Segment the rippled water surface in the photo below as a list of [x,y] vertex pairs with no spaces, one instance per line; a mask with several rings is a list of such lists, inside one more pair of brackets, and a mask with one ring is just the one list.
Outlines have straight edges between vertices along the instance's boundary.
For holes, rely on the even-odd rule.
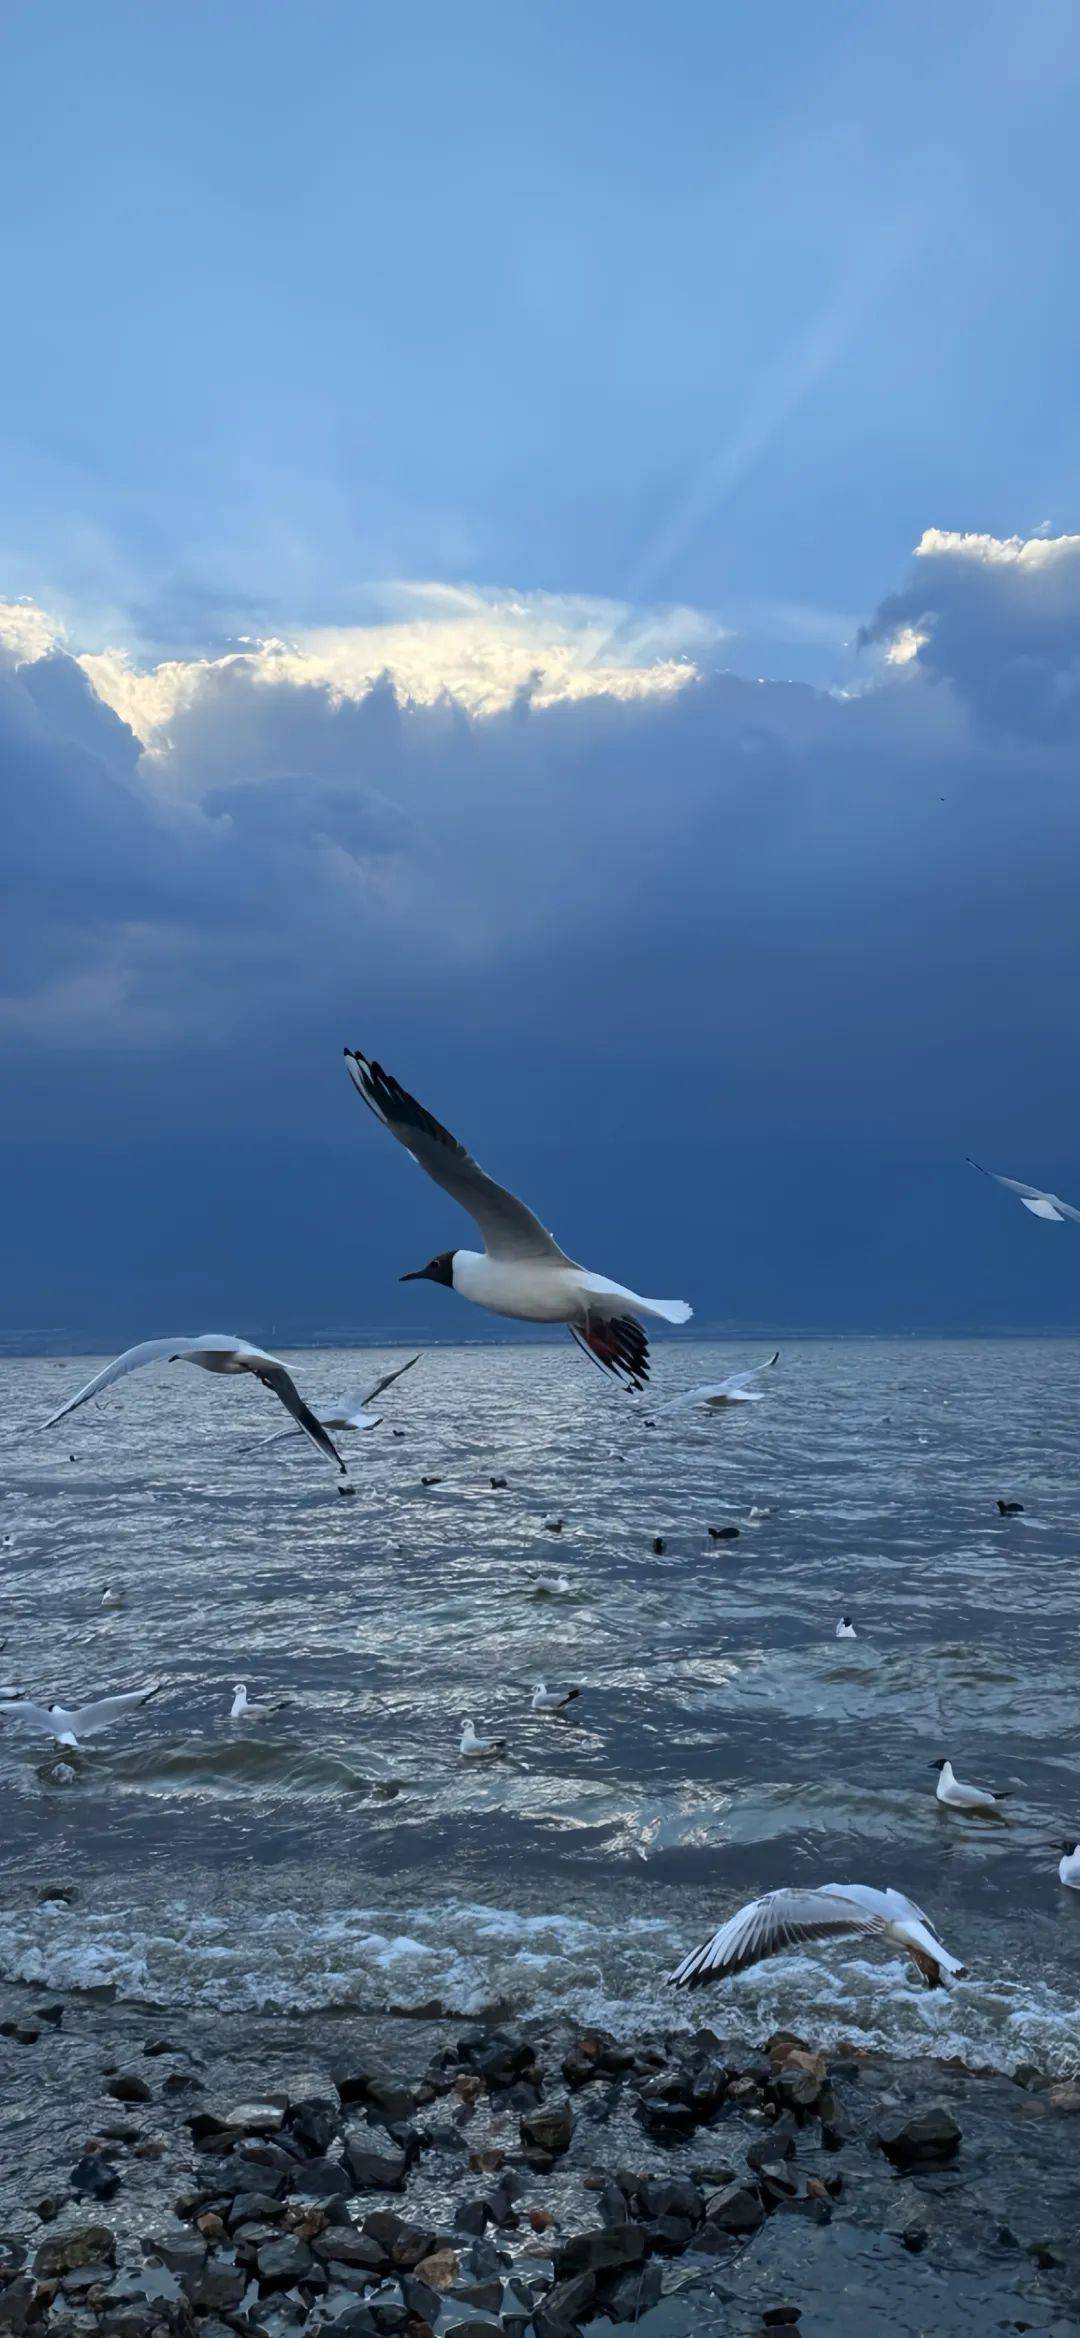
[[[702,1420],[659,1409],[682,1386],[756,1360],[755,1351],[674,1341],[661,1349],[648,1403],[618,1396],[563,1346],[434,1349],[385,1401],[383,1427],[350,1445],[358,1495],[348,1503],[305,1442],[260,1446],[281,1417],[264,1391],[177,1367],[143,1373],[44,1437],[0,1439],[0,1676],[68,1701],[157,1678],[163,1690],[149,1710],[72,1757],[74,1780],[55,1781],[53,1752],[0,1713],[0,1972],[58,1985],[100,1983],[172,2005],[568,2008],[624,2027],[658,2018],[670,1961],[749,1894],[787,1880],[894,1883],[925,1904],[972,1977],[953,1994],[927,1995],[898,1961],[856,1949],[777,1961],[725,1989],[724,2029],[791,2021],[821,2033],[1011,2066],[1026,2057],[1069,2068],[1080,2060],[1080,1899],[1058,1886],[1056,1842],[1080,1831],[1078,1624],[1080,1348],[1066,1342],[851,1342],[788,1346],[761,1402]],[[0,1416],[11,1425],[42,1417],[90,1374],[84,1359],[0,1364]],[[957,1820],[936,1806],[931,1760],[949,1752],[961,1774],[1013,1790],[1009,1822]],[[317,1352],[294,1359],[304,1393],[326,1410],[374,1376],[382,1355]],[[539,1677],[585,1684],[575,1720],[532,1718],[528,1694]],[[506,1762],[470,1766],[456,1752],[463,1714],[509,1738]],[[264,1724],[230,1727],[231,1684],[242,1677],[254,1697],[290,1700]],[[711,1544],[706,1527],[743,1516],[755,1502],[774,1514],[730,1544]],[[534,1577],[555,1567],[572,1577],[571,1598],[539,1596]],[[127,1583],[126,1609],[100,1613],[103,1583]],[[1022,1518],[1000,1521],[997,1495],[1023,1500]],[[76,1887],[71,1906],[39,1897],[53,1883]],[[835,1642],[843,1608],[860,1636]]]

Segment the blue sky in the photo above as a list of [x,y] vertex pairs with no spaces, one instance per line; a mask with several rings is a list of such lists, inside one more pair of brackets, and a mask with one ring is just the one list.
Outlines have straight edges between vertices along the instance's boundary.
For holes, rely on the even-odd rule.
[[[125,7],[11,6],[2,26],[5,364],[0,377],[0,770],[13,846],[0,1052],[12,1112],[0,1173],[14,1240],[6,1321],[104,1335],[217,1312],[248,1329],[410,1321],[391,1274],[399,1240],[426,1255],[458,1231],[356,1119],[337,1057],[344,1040],[379,1052],[609,1272],[688,1292],[716,1322],[1080,1321],[1057,1241],[948,1180],[966,1149],[1080,1187],[1069,985],[1075,983],[1075,675],[1080,609],[1076,110],[1080,30],[1072,4],[701,7]],[[386,1266],[364,1244],[351,1276],[309,1239],[336,1196],[376,1210]],[[657,1223],[676,1159],[687,1203],[669,1236]],[[214,1173],[196,1138],[215,1115]]]

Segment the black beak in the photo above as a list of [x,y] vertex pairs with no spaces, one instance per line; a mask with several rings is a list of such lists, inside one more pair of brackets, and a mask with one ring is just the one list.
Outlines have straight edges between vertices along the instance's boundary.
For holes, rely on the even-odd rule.
[[417,1279],[427,1279],[428,1275],[428,1268],[418,1270],[413,1270],[399,1277],[400,1282]]

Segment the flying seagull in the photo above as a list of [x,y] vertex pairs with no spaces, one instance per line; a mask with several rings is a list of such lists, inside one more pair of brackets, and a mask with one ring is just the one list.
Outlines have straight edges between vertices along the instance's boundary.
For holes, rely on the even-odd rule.
[[1064,1222],[1067,1218],[1080,1223],[1080,1210],[1052,1193],[990,1170],[968,1156],[968,1164],[1018,1196],[1023,1206],[1037,1218],[1050,1222]]
[[973,1814],[994,1812],[1003,1801],[1012,1797],[1007,1793],[1001,1793],[959,1780],[954,1774],[950,1759],[940,1759],[931,1764],[939,1773],[935,1799],[948,1807]]
[[700,1405],[710,1409],[718,1409],[727,1405],[762,1401],[763,1391],[750,1384],[778,1363],[780,1350],[758,1366],[734,1373],[717,1383],[697,1385],[666,1403],[662,1409],[666,1412],[689,1409]]
[[[378,1398],[399,1378],[421,1359],[419,1352],[404,1364],[382,1375],[364,1392],[345,1400],[337,1412],[330,1414],[319,1413],[318,1418],[324,1429],[339,1431],[370,1431],[379,1425],[381,1417],[369,1410]],[[262,1441],[263,1445],[278,1442],[297,1433],[292,1429],[285,1429]]]
[[816,1888],[774,1890],[740,1908],[707,1942],[684,1958],[668,1978],[675,1987],[691,1987],[735,1975],[770,1957],[809,1942],[854,1935],[885,1940],[904,1949],[932,1989],[966,1972],[945,1948],[928,1917],[902,1893],[855,1884],[827,1884]]
[[77,1747],[83,1738],[98,1733],[112,1722],[140,1708],[158,1693],[161,1683],[156,1683],[146,1689],[102,1698],[77,1708],[65,1708],[57,1703],[45,1708],[29,1700],[5,1703],[4,1712],[25,1718],[34,1728],[64,1746]]
[[682,1325],[693,1313],[687,1302],[646,1298],[573,1262],[523,1203],[487,1176],[462,1145],[383,1069],[356,1050],[345,1049],[347,1067],[356,1088],[375,1115],[421,1166],[476,1222],[483,1238],[483,1251],[447,1250],[401,1280],[426,1279],[452,1288],[477,1305],[513,1319],[566,1324],[578,1345],[626,1387],[637,1391],[647,1384],[649,1365],[648,1341],[634,1309]]
[[47,1430],[113,1382],[132,1371],[152,1362],[183,1360],[216,1374],[252,1373],[267,1389],[273,1392],[320,1451],[347,1479],[347,1468],[328,1433],[301,1398],[288,1371],[279,1360],[234,1335],[206,1333],[193,1338],[186,1335],[146,1341],[128,1349],[96,1375],[41,1426]]

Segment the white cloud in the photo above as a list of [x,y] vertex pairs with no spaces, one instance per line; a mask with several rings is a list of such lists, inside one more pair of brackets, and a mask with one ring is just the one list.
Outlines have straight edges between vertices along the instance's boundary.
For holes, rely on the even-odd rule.
[[1041,531],[1027,539],[1016,536],[1000,539],[988,534],[966,533],[930,528],[925,530],[915,550],[915,557],[924,559],[945,557],[998,567],[1012,566],[1031,571],[1044,570],[1056,564],[1073,560],[1080,550],[1080,535],[1046,536]]
[[698,677],[691,653],[719,645],[724,629],[710,617],[683,607],[639,612],[619,603],[580,596],[512,592],[432,583],[383,587],[379,601],[392,613],[367,624],[306,629],[293,637],[246,642],[226,657],[170,661],[142,669],[123,648],[87,654],[79,660],[99,695],[154,749],[166,744],[171,722],[191,705],[206,682],[232,674],[255,685],[322,688],[336,704],[361,701],[383,677],[389,677],[401,699],[424,707],[449,697],[478,718],[502,712],[523,692],[537,708],[592,698],[638,699],[669,696]]
[[21,663],[36,660],[46,656],[61,643],[64,629],[55,618],[49,616],[30,600],[0,601],[0,663]]

